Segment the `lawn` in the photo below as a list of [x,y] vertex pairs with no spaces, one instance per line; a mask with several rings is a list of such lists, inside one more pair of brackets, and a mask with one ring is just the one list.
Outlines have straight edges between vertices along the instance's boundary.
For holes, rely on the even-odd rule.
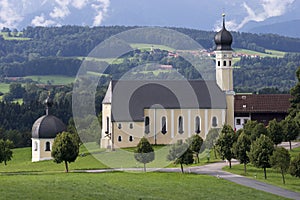
[[135,43],[134,44],[130,44],[131,47],[135,49],[139,49],[149,51],[153,48],[154,49],[158,49],[162,50],[171,51],[171,52],[175,50],[175,49],[172,48],[164,45],[151,44]]
[[9,92],[9,88],[10,84],[2,83],[0,83],[0,92],[5,93]]
[[40,84],[46,84],[50,83],[54,85],[66,85],[71,83],[74,82],[75,78],[76,77],[60,76],[28,76],[23,78],[28,78],[34,80],[32,81],[36,81]]
[[257,55],[261,57],[277,57],[282,58],[285,54],[285,52],[278,51],[272,50],[266,50],[266,53],[263,53],[250,50],[244,49],[240,49],[236,48],[234,52],[237,53],[241,53],[251,55]]
[[[281,173],[271,168],[267,169],[267,180],[264,179],[264,176],[263,169],[257,168],[253,166],[249,163],[247,166],[247,174],[244,174],[244,170],[243,165],[236,165],[231,168],[233,169],[229,169],[229,167],[225,167],[224,170],[235,174],[239,174],[250,178],[255,178],[260,181],[264,182],[284,188],[297,192],[300,192],[300,179],[298,178],[293,177],[289,174],[285,175],[286,182],[285,186],[282,182],[282,178]],[[291,156],[293,157],[300,153],[300,147],[296,148],[291,151]]]

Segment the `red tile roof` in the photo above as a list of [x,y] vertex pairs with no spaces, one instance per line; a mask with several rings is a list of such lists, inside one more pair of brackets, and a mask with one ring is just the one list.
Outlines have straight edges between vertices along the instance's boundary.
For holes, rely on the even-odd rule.
[[286,113],[290,107],[290,103],[289,99],[293,97],[289,94],[252,94],[237,94],[239,95],[235,95],[234,110],[235,113]]

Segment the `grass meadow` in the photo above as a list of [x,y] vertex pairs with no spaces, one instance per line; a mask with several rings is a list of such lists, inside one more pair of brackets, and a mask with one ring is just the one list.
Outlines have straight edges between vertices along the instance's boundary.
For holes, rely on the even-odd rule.
[[[300,179],[295,177],[292,177],[288,172],[285,176],[286,183],[285,186],[282,182],[282,177],[280,172],[274,169],[270,168],[267,169],[267,177],[266,181],[264,178],[264,174],[263,169],[255,167],[248,163],[247,168],[247,172],[245,175],[244,170],[244,166],[242,165],[238,165],[232,166],[232,169],[229,169],[229,167],[225,167],[224,170],[235,174],[239,174],[247,177],[250,178],[256,179],[260,181],[264,182],[294,191],[300,193]],[[299,147],[290,151],[291,157],[295,157],[296,155],[300,153],[300,147]]]

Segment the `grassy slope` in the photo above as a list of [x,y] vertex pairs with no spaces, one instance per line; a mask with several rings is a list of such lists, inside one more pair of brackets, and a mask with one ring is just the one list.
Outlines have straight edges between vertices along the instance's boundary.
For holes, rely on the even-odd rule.
[[28,78],[34,80],[32,81],[37,81],[41,84],[47,84],[48,81],[52,82],[51,83],[51,84],[58,85],[65,85],[71,83],[75,80],[75,77],[62,76],[58,76],[51,75],[47,76],[28,76],[23,78]]
[[[267,169],[267,180],[264,179],[264,176],[263,169],[256,168],[254,167],[250,164],[248,164],[247,167],[247,174],[244,174],[244,170],[243,165],[237,165],[232,167],[232,169],[229,169],[229,167],[225,167],[224,170],[225,170],[232,173],[238,174],[249,177],[250,178],[255,178],[255,175],[257,180],[265,182],[271,184],[276,185],[276,186],[292,190],[298,192],[300,192],[300,179],[298,178],[293,177],[289,174],[285,174],[286,182],[285,186],[282,182],[282,178],[281,173],[273,169]],[[293,157],[300,153],[300,146],[299,148],[293,149],[291,152],[291,156]]]

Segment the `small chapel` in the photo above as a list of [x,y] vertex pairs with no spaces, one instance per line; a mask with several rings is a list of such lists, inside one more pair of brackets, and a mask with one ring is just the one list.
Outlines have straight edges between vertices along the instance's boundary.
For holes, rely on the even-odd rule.
[[102,129],[101,148],[115,148],[132,147],[136,146],[142,137],[146,137],[151,144],[169,144],[174,143],[180,139],[186,139],[194,134],[198,134],[204,139],[211,128],[221,128],[224,124],[228,124],[234,127],[234,103],[233,78],[232,55],[233,51],[231,47],[233,41],[231,33],[225,28],[225,18],[223,15],[223,27],[215,36],[214,40],[216,45],[215,53],[216,57],[216,81],[194,80],[160,80],[156,81],[140,80],[112,80],[109,84],[106,94],[102,103]]
[[32,162],[36,162],[46,160],[50,160],[52,159],[51,154],[52,146],[55,138],[57,134],[66,131],[67,127],[66,126],[61,120],[54,116],[49,114],[49,109],[52,107],[53,103],[50,97],[48,96],[44,103],[46,107],[46,114],[37,119],[34,123],[32,127]]

